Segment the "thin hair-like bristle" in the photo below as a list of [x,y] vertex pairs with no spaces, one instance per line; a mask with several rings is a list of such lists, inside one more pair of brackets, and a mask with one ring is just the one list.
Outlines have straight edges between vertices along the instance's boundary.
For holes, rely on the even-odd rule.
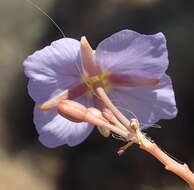
[[49,18],[49,19],[60,32],[64,38],[66,37],[63,31],[55,21],[43,10],[36,4],[30,0],[24,0],[27,2],[32,5],[32,6],[38,10],[48,18]]
[[142,131],[143,129],[143,131],[151,128],[155,128],[159,129],[163,127],[162,126],[158,124],[149,124],[141,123],[140,125],[142,126],[140,127]]
[[184,164],[186,163],[182,161],[170,154],[165,150],[164,149],[160,147],[161,150],[170,157],[179,163],[183,165]]
[[[134,112],[122,106],[118,105],[118,103],[120,104],[118,97],[116,99],[115,96],[113,100],[112,98],[112,102],[116,103],[116,107],[120,109],[121,110],[128,112],[130,115],[136,119],[138,119],[138,118]],[[140,128],[142,131],[146,130],[150,128],[155,128],[159,129],[163,127],[162,126],[158,124],[151,123],[151,124],[140,123]],[[128,116],[127,117],[128,119]]]
[[[36,4],[31,0],[24,0],[28,3],[43,14],[45,16],[53,23],[56,28],[57,29],[58,29],[60,33],[61,33],[64,38],[66,38],[66,37],[63,31],[55,21],[43,10]],[[78,71],[80,75],[82,75],[82,71],[81,73],[82,67],[81,69],[77,63],[75,63]]]
[[121,110],[128,112],[130,115],[131,113],[131,117],[132,116],[136,119],[138,119],[134,112],[131,111],[123,107],[119,106],[116,107],[119,108]]

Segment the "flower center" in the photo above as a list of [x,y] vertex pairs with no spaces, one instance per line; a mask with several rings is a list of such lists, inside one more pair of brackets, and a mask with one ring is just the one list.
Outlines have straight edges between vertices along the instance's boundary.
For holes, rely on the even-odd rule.
[[110,74],[109,73],[108,71],[104,70],[98,75],[92,76],[91,77],[85,76],[82,77],[82,80],[87,86],[88,87],[87,94],[93,95],[95,93],[94,90],[95,92],[94,88],[97,84],[101,84],[106,91],[112,90],[111,89],[111,85],[108,79]]

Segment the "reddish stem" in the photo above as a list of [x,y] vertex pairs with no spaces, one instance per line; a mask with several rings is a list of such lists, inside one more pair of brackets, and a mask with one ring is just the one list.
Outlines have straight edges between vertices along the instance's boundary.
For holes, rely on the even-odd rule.
[[194,175],[187,165],[188,164],[181,164],[177,162],[170,157],[160,149],[157,145],[157,144],[151,142],[147,139],[146,138],[144,139],[145,145],[144,143],[140,144],[140,148],[148,152],[156,158],[164,165],[166,170],[170,171],[175,174],[181,178],[189,184],[191,188],[192,189],[194,190]]
[[[134,122],[134,124],[133,128],[136,129],[136,132],[138,140],[139,140],[140,148],[148,152],[156,158],[164,165],[166,170],[170,171],[178,176],[188,183],[192,190],[194,190],[194,175],[187,165],[185,164],[180,164],[170,157],[159,148],[156,144],[151,142],[143,135],[139,129],[139,125],[138,122]],[[130,121],[124,116],[122,114],[114,105],[109,98],[103,88],[104,87],[99,86],[97,88],[96,86],[96,91],[104,103],[113,113],[128,129],[130,131],[131,131],[131,129],[134,135],[134,131],[132,130],[131,126],[132,125]],[[122,154],[124,150],[125,152],[125,146],[120,152],[118,151],[119,154]]]

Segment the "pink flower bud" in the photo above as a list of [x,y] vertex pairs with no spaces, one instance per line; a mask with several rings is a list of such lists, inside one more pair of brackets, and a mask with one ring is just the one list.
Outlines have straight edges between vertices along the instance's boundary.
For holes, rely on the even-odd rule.
[[61,100],[57,106],[57,110],[59,114],[68,119],[74,122],[83,122],[85,117],[85,113],[87,112],[87,108],[81,104],[77,102],[70,100],[62,100],[62,102]]
[[91,115],[93,115],[100,119],[104,119],[104,118],[101,111],[96,108],[92,107],[91,107],[86,110],[91,113],[93,114]]

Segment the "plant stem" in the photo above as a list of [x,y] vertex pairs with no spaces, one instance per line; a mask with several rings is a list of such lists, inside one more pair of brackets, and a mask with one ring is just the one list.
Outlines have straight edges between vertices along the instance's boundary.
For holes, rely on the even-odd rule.
[[[154,143],[149,140],[143,135],[139,129],[138,121],[137,123],[135,127],[137,130],[136,129],[137,136],[139,140],[140,148],[148,152],[149,153],[161,162],[165,167],[165,169],[175,174],[181,178],[186,182],[187,182],[192,190],[194,190],[194,175],[187,165],[188,164],[181,164],[176,161],[170,157],[164,152]],[[111,110],[118,120],[119,119],[127,128],[127,129],[135,135],[133,128],[131,128],[131,122],[116,108],[107,95],[105,91],[102,86],[98,85],[95,89],[97,93],[106,106]],[[125,137],[127,136],[122,136]],[[126,147],[128,146],[127,144]]]
[[156,158],[164,165],[166,170],[170,171],[175,174],[181,178],[186,182],[187,182],[192,190],[194,190],[194,175],[187,165],[188,164],[181,164],[177,162],[173,159],[170,157],[157,146],[157,144],[151,142],[147,139],[146,138],[144,139],[145,143],[140,144],[140,148],[148,152]]

